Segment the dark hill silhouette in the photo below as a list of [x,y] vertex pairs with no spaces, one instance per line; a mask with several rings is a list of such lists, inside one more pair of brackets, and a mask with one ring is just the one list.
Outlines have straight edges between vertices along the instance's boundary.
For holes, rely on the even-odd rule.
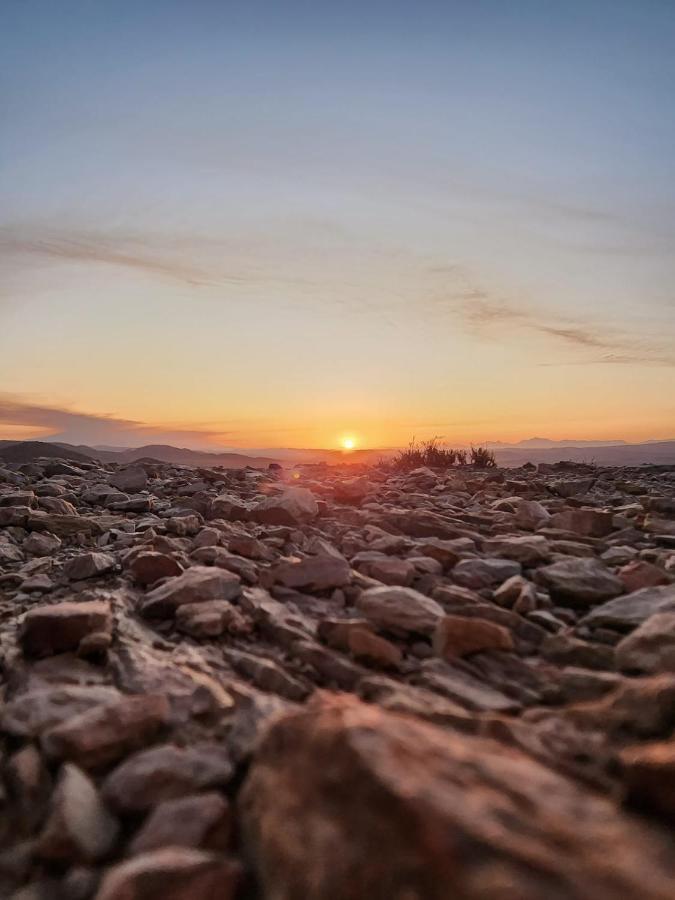
[[15,463],[25,463],[41,457],[60,458],[77,462],[84,462],[93,459],[121,464],[128,464],[141,459],[151,459],[180,465],[199,466],[223,466],[229,468],[242,468],[246,466],[265,468],[272,462],[278,462],[274,457],[262,457],[228,452],[212,453],[175,447],[168,445],[147,445],[142,447],[120,451],[101,450],[83,445],[75,446],[58,442],[27,441],[20,442],[0,441],[0,460]]
[[[40,457],[60,458],[79,463],[92,459],[125,465],[144,459],[189,466],[240,468],[247,466],[265,468],[272,462],[279,462],[286,467],[301,463],[358,464],[375,464],[381,459],[391,458],[396,451],[390,449],[361,449],[348,453],[338,450],[281,449],[255,450],[251,454],[231,452],[209,452],[176,447],[169,445],[150,445],[117,451],[55,442],[33,441],[0,441],[0,460],[13,463],[29,462]],[[675,440],[628,444],[608,444],[549,447],[495,447],[495,455],[499,466],[516,467],[528,463],[553,463],[566,460],[609,466],[633,466],[645,464],[675,464]]]
[[54,443],[35,441],[12,442],[4,441],[0,443],[0,460],[7,462],[20,464],[30,462],[40,457],[57,458],[77,462],[88,462],[94,454],[87,454],[65,446]]

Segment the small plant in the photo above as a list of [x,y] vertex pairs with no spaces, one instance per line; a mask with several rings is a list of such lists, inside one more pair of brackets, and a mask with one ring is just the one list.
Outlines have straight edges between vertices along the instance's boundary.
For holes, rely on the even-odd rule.
[[471,464],[480,468],[487,468],[496,467],[497,464],[494,452],[485,447],[474,447],[472,446],[470,451],[471,459]]
[[472,446],[470,451],[463,449],[445,448],[440,443],[440,438],[435,437],[426,441],[418,442],[414,437],[406,449],[400,451],[389,466],[393,471],[408,472],[421,467],[428,467],[434,469],[445,469],[457,466],[494,467],[497,463],[493,452],[481,447],[476,448]]

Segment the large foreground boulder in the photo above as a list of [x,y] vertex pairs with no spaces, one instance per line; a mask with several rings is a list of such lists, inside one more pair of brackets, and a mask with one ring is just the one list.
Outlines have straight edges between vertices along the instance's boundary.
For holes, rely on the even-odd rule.
[[548,769],[519,752],[489,741],[450,732],[364,704],[352,697],[313,704],[274,723],[259,747],[240,799],[246,847],[266,896],[275,900],[387,900],[408,898],[474,900],[666,900],[671,897],[675,865],[665,846],[649,828],[618,810],[613,804]]

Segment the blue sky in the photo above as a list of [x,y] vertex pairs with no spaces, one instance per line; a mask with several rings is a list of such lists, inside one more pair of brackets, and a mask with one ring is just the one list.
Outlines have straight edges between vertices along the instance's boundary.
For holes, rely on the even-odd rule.
[[669,2],[425,2],[413,3],[41,2],[6,0],[0,12],[0,78],[3,128],[0,137],[0,392],[0,435],[56,434],[83,439],[82,419],[99,424],[101,442],[129,441],[148,432],[225,445],[334,444],[347,431],[370,445],[404,442],[409,434],[442,434],[454,440],[528,437],[538,431],[557,437],[666,437],[675,433],[675,341],[673,237],[675,233],[675,5]]

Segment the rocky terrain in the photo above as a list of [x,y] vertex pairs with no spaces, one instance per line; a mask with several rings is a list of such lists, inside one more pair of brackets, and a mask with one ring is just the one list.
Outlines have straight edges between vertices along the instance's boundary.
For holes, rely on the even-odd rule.
[[675,467],[597,468],[569,464],[512,469],[396,472],[375,468],[240,469],[190,468],[149,461],[131,466],[50,458],[0,467],[0,645],[3,695],[0,711],[0,896],[21,900],[224,900],[237,897],[282,900],[671,900],[675,887]]

